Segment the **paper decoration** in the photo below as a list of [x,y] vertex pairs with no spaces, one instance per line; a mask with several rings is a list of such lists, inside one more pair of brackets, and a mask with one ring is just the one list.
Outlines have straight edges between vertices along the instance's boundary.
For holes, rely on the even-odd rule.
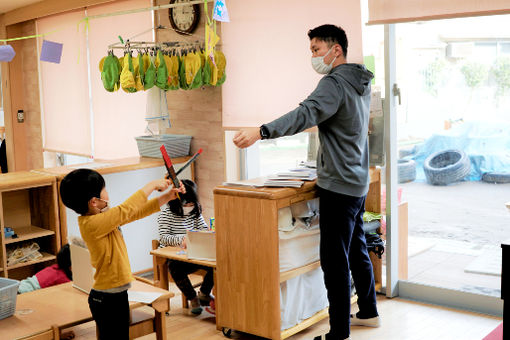
[[0,61],[3,62],[9,62],[13,59],[16,54],[12,46],[10,45],[0,45]]
[[206,43],[205,41],[206,47],[206,55],[208,55],[212,54],[214,48],[220,39],[218,35],[213,31],[209,25],[207,25],[206,28]]
[[49,41],[45,40],[43,40],[43,44],[42,44],[40,60],[43,61],[51,62],[59,64],[61,59],[63,44]]
[[226,4],[225,0],[215,0],[214,4],[213,15],[213,19],[219,21],[226,22],[230,22],[230,21]]

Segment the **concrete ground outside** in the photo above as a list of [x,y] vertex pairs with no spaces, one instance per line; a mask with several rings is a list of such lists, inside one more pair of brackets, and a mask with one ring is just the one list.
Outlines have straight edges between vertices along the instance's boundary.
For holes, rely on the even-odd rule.
[[491,184],[483,182],[462,182],[446,186],[434,186],[421,182],[401,183],[403,201],[409,201],[409,281],[489,295],[500,296],[501,242],[510,239],[510,211],[504,206],[510,199],[510,184]]

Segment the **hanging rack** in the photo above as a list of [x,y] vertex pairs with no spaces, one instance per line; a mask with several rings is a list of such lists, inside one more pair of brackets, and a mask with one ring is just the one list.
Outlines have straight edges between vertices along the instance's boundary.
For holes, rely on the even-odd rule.
[[203,49],[205,44],[205,40],[199,38],[193,34],[188,34],[189,36],[193,36],[197,37],[197,40],[191,41],[177,41],[163,42],[141,41],[132,41],[130,40],[155,29],[164,29],[175,30],[174,28],[158,25],[157,27],[148,29],[133,36],[126,40],[126,42],[122,41],[117,42],[109,45],[108,48],[109,51],[115,49],[134,50],[139,49],[158,48],[162,49],[167,48],[176,48],[191,47],[197,49]]

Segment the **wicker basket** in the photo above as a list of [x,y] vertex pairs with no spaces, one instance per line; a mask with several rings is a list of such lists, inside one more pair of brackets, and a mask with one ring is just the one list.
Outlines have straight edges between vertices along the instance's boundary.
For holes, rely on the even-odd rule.
[[162,158],[160,150],[161,145],[165,145],[166,151],[171,158],[180,157],[189,155],[190,151],[191,136],[183,135],[163,134],[161,135],[145,136],[135,137],[137,144],[140,156],[158,158]]
[[16,307],[16,300],[18,287],[20,282],[19,281],[5,278],[0,278],[0,319],[3,319],[13,315],[15,311]]

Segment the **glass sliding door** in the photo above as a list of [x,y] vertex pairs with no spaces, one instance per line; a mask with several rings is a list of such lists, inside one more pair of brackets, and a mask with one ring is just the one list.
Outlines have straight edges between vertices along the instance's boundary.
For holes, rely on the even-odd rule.
[[[400,198],[408,202],[407,274],[401,287],[404,294],[423,294],[418,287],[439,288],[458,293],[460,307],[482,295],[485,301],[495,301],[492,306],[481,306],[481,311],[498,313],[498,301],[501,295],[501,243],[510,238],[510,217],[504,205],[510,193],[510,60],[510,32],[501,29],[510,20],[510,16],[490,16],[399,24],[395,25],[396,55],[396,80],[401,90],[401,104],[396,106],[398,159],[397,167]],[[448,304],[458,305],[454,300]]]
[[419,300],[494,314],[502,314],[501,291],[501,243],[510,238],[510,215],[505,207],[510,190],[510,31],[503,29],[510,19],[509,15],[452,19],[387,25],[363,26],[363,48],[366,65],[374,66],[375,80],[373,85],[381,88],[385,102],[386,146],[387,153],[383,189],[383,212],[385,207],[386,189],[395,197],[388,204],[392,217],[386,216],[386,231],[387,244],[384,273],[388,276],[383,282],[387,282],[386,293]]

